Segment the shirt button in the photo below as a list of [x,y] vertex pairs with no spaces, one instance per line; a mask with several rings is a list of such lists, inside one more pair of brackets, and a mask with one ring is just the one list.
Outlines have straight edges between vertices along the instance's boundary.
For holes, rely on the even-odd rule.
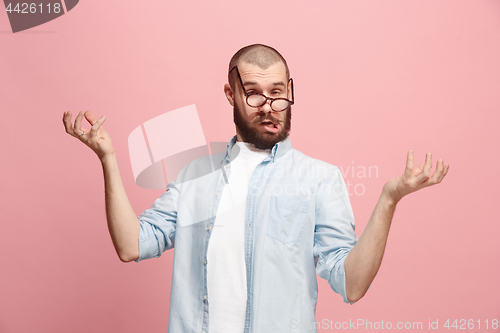
[[218,191],[216,194],[216,197],[219,197],[220,193]]
[[205,261],[204,259],[204,265],[208,264],[207,263],[206,259]]
[[210,224],[207,228],[207,230],[208,232],[211,228]]
[[207,300],[207,296],[205,294],[203,297],[203,301],[205,304]]

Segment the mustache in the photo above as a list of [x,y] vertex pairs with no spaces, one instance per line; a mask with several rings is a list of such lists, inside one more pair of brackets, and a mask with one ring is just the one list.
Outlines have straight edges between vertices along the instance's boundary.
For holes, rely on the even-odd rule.
[[258,119],[258,123],[263,123],[261,122],[269,121],[273,122],[275,124],[279,124],[281,121],[270,116],[262,116],[260,117],[262,118]]

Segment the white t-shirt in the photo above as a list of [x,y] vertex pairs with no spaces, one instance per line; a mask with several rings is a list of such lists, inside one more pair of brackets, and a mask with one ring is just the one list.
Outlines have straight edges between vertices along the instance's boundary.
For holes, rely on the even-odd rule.
[[209,241],[207,257],[207,280],[209,311],[209,333],[242,332],[244,327],[247,294],[245,256],[244,246],[245,242],[245,220],[247,196],[250,179],[256,166],[271,153],[271,149],[264,150],[255,148],[251,143],[237,141],[233,147],[234,150],[237,145],[240,150],[238,155],[230,164],[231,169],[228,181],[222,192],[213,230]]

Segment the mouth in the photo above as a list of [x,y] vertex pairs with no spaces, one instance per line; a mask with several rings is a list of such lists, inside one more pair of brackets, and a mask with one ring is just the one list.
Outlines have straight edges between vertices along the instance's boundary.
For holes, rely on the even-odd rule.
[[262,126],[268,131],[273,133],[277,133],[279,130],[279,125],[272,122],[273,121],[267,120],[260,123],[260,126]]

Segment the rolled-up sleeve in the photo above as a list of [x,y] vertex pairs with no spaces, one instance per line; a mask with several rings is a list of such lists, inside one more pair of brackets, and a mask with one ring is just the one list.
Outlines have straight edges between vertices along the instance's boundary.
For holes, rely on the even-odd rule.
[[316,271],[321,278],[327,280],[332,289],[343,297],[345,303],[354,304],[349,302],[346,295],[344,262],[347,255],[354,246],[358,239],[355,233],[355,225],[353,213],[349,198],[348,192],[340,170],[335,165],[326,179],[320,185],[316,199],[316,213],[314,248],[314,254],[317,260]]
[[156,257],[160,257],[163,252],[174,247],[174,243],[177,219],[177,211],[179,194],[179,190],[173,183],[169,183],[165,192],[156,200],[151,208],[144,211],[138,218],[140,223],[139,246],[139,257],[135,262]]

